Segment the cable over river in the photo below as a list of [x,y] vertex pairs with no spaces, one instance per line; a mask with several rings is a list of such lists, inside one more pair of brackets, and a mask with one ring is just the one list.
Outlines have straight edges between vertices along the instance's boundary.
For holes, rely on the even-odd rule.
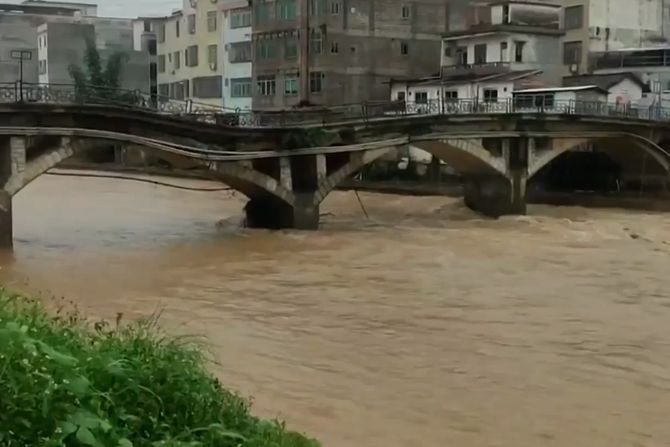
[[[204,335],[215,362],[211,367],[225,384],[253,398],[257,414],[277,416],[333,447],[478,446],[663,446],[670,438],[670,220],[667,214],[531,205],[528,216],[489,220],[474,215],[457,199],[441,197],[408,197],[360,193],[369,221],[352,191],[330,194],[322,208],[323,230],[316,232],[271,232],[239,229],[244,199],[229,191],[197,192],[113,179],[42,176],[15,197],[14,208],[15,251],[2,255],[0,277],[10,287],[73,301],[90,318],[129,319],[162,311],[162,325],[174,333]],[[216,188],[218,183],[168,179],[185,187]]]

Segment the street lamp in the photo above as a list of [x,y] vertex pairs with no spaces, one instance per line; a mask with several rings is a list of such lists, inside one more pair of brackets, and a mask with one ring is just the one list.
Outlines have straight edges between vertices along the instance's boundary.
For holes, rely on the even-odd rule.
[[23,62],[26,61],[32,60],[32,51],[23,49],[16,49],[10,51],[10,58],[15,60],[19,60],[19,71],[20,69],[19,78],[19,101],[23,103]]

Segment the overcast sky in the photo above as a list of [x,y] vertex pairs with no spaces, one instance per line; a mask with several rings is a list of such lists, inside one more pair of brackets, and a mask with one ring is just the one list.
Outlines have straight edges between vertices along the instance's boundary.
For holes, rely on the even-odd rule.
[[[86,3],[97,3],[99,7],[99,16],[118,17],[156,16],[165,16],[170,14],[173,9],[182,7],[182,0],[87,0],[62,0],[65,1],[72,1]],[[10,0],[9,3],[21,3],[22,0]]]
[[168,15],[176,8],[180,8],[182,4],[182,0],[97,0],[81,0],[82,2],[95,3],[99,5],[99,16],[120,17],[155,16],[164,16]]

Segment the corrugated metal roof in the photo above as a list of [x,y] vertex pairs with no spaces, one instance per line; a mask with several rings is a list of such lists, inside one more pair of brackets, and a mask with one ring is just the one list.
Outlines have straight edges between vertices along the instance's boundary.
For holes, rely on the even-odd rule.
[[583,86],[559,87],[536,88],[517,90],[513,92],[514,94],[521,93],[536,93],[551,92],[574,91],[597,90],[606,93],[608,91],[596,85],[585,85]]

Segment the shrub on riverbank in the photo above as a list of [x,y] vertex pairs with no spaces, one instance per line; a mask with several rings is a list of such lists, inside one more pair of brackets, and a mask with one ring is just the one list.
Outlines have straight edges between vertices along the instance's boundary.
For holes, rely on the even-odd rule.
[[90,329],[75,316],[52,317],[36,302],[0,291],[0,445],[7,447],[43,446],[146,447],[317,447],[318,443],[286,429],[281,423],[261,420],[249,414],[249,403],[223,387],[205,371],[203,355],[198,346],[185,339],[166,337],[157,332],[153,323],[142,322],[112,330],[100,328]]

